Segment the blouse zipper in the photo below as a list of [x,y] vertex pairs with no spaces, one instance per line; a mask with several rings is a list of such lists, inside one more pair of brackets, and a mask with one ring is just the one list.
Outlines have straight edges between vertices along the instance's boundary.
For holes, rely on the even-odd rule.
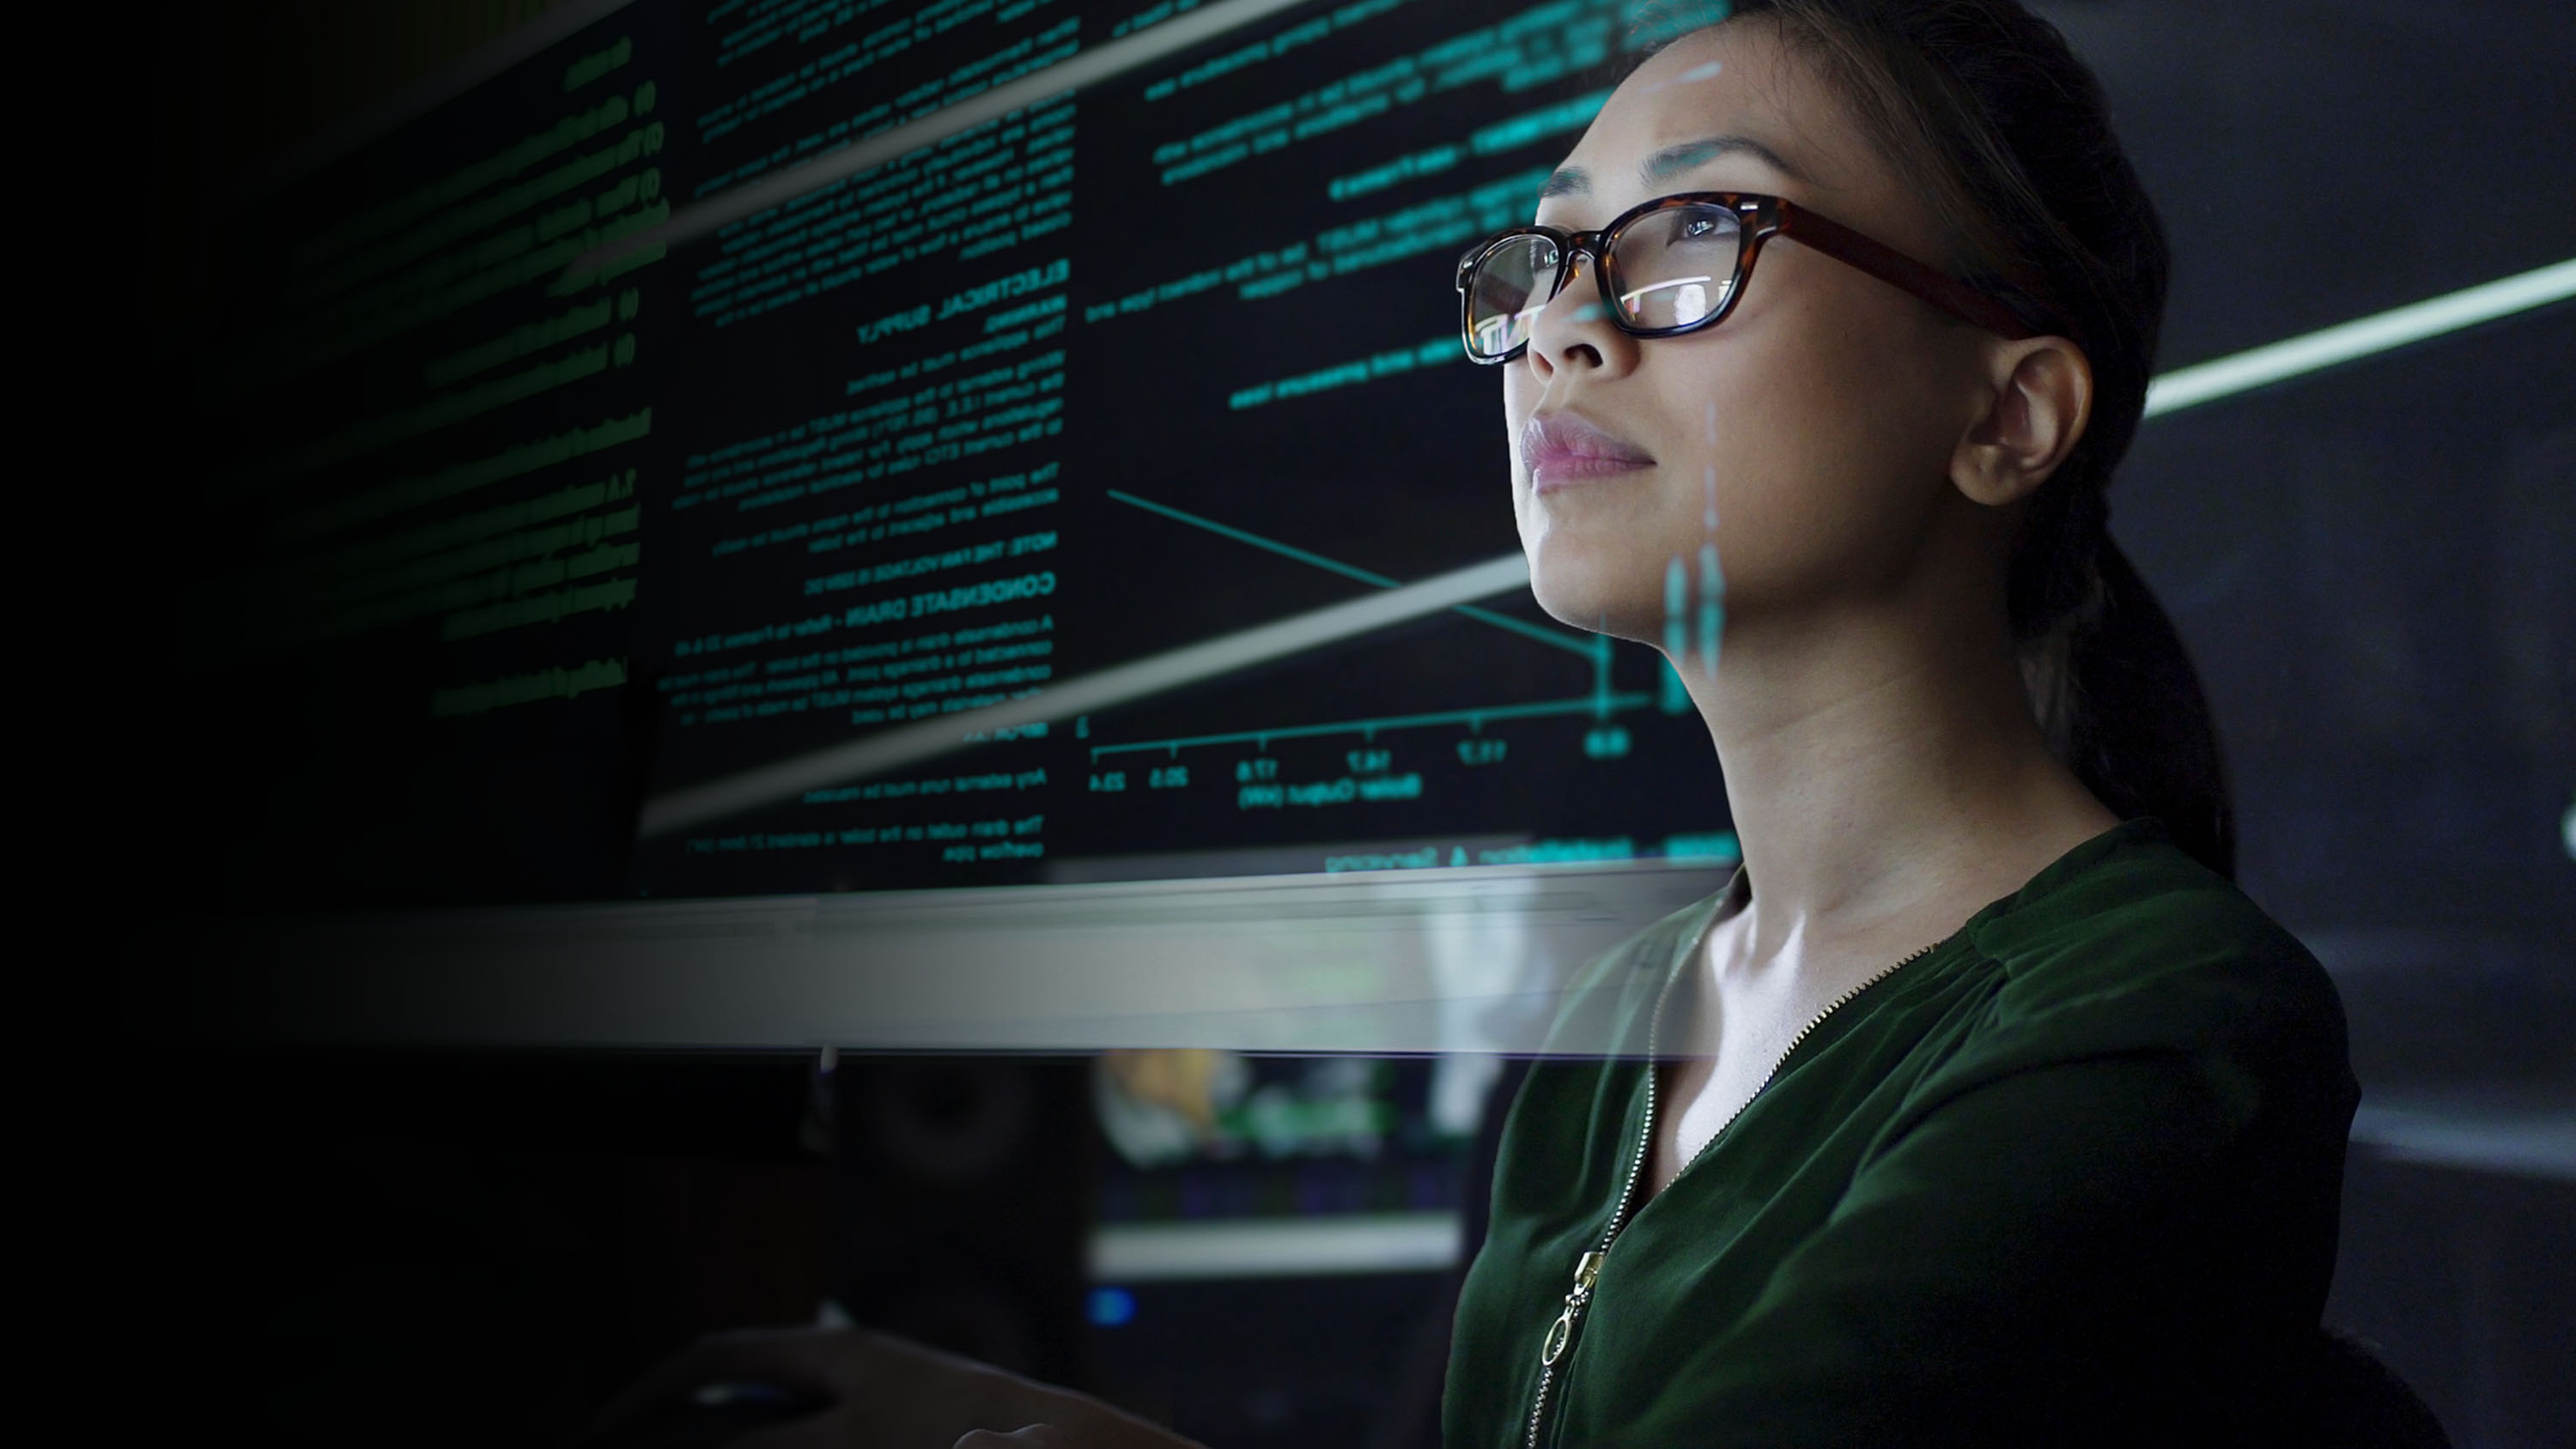
[[[1588,1305],[1606,1254],[1627,1223],[1641,1170],[1650,1152],[1656,1113],[1656,1064],[1662,1014],[1672,989],[1685,972],[1676,971],[1663,986],[1650,1019],[1643,1118],[1637,1146],[1624,1179],[1621,1196],[1597,1248],[1580,1255],[1571,1289],[1558,1316],[1551,1324],[1541,1346],[1540,1375],[1527,1424],[1526,1449],[1537,1449],[1547,1404],[1557,1377],[1556,1367],[1571,1345],[1574,1333]],[[1752,1093],[1700,1147],[1679,1172],[1687,1172],[1768,1087],[1786,1061],[1813,1031],[1844,1005],[1897,970],[1938,948],[1938,941],[1891,963],[1831,1001],[1795,1034]]]

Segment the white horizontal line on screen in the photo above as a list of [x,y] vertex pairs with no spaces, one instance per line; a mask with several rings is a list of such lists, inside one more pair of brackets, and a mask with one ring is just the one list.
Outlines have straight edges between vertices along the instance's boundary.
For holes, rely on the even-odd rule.
[[1088,1268],[1093,1282],[1110,1283],[1345,1274],[1444,1271],[1460,1261],[1461,1219],[1454,1210],[1388,1214],[1110,1224],[1096,1228],[1088,1247]]
[[2143,416],[2152,417],[2206,403],[2576,296],[2576,259],[2571,259],[2159,375],[2150,383]]

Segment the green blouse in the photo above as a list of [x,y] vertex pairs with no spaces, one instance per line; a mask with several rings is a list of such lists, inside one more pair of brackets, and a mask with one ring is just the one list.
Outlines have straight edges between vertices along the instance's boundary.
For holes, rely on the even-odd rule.
[[[1558,1032],[1613,1050],[1534,1066],[1503,1127],[1489,1234],[1459,1299],[1443,1418],[1448,1446],[2277,1444],[2296,1437],[2283,1406],[2313,1344],[2334,1261],[2345,1138],[2357,1099],[2337,992],[2311,954],[2229,883],[2188,858],[2154,819],[2136,819],[2094,837],[1826,1015],[1792,1048],[1768,1084],[1665,1191],[1621,1214],[1647,1125],[1649,1017],[1719,914],[1748,899],[1745,875],[1590,964]],[[1574,1294],[1579,1265],[1597,1250],[1589,1292]],[[1550,1370],[1540,1360],[1552,1332],[1565,1339]]]

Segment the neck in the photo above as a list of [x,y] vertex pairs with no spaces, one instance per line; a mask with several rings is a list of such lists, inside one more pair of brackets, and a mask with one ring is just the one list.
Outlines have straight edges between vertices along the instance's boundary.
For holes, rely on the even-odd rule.
[[[2052,753],[2030,715],[1997,609],[1926,607],[1950,601],[1895,598],[1799,618],[1730,620],[1716,681],[1685,675],[1717,748],[1755,902],[1748,910],[1748,951],[1755,962],[1817,948],[1921,932],[1924,944],[1955,929],[1968,912],[2010,892],[2076,844],[2117,822]],[[1983,627],[1959,628],[1963,616]]]

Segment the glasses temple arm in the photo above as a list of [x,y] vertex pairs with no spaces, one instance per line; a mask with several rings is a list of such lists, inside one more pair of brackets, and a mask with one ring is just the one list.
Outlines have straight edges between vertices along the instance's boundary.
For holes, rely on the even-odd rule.
[[2021,340],[2044,334],[1993,297],[1832,220],[1784,201],[1780,205],[1780,233],[1869,273],[2008,340]]

